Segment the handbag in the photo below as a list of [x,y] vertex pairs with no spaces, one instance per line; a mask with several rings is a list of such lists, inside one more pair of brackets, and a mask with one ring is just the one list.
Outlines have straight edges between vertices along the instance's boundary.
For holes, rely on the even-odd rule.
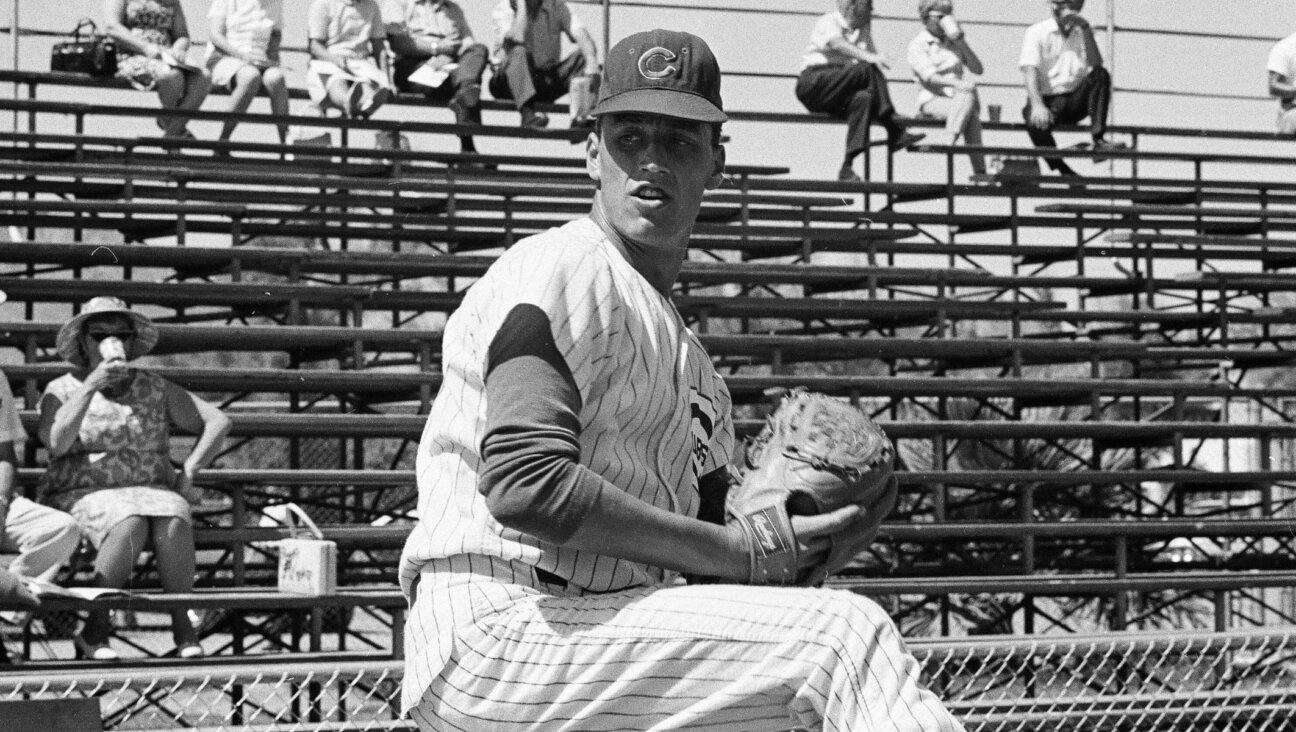
[[[277,542],[279,551],[277,584],[279,592],[315,596],[336,594],[337,589],[337,547],[335,542],[323,539],[323,534],[313,520],[296,503],[286,503],[287,521],[291,537]],[[311,535],[315,538],[302,538],[301,534]]]
[[[51,71],[82,73],[97,77],[111,77],[117,73],[116,42],[110,37],[98,33],[96,24],[89,18],[82,18],[74,30],[72,39],[54,44],[51,53]],[[83,37],[82,31],[88,26],[88,30]]]

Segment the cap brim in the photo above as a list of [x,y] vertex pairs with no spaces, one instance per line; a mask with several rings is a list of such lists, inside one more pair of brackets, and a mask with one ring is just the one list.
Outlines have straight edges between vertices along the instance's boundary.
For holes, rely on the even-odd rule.
[[592,112],[594,116],[606,114],[637,112],[664,116],[681,119],[713,123],[727,122],[728,118],[723,111],[701,96],[673,89],[635,89],[601,100]]

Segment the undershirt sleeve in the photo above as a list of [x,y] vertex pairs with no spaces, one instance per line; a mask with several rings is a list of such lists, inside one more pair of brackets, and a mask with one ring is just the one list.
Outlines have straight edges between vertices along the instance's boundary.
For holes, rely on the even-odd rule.
[[581,396],[571,371],[554,342],[550,319],[542,309],[532,304],[519,304],[512,309],[490,343],[486,379],[486,428],[480,449],[484,464],[478,486],[493,517],[505,526],[554,544],[563,544],[575,533],[607,484],[603,478],[580,464],[580,422]]

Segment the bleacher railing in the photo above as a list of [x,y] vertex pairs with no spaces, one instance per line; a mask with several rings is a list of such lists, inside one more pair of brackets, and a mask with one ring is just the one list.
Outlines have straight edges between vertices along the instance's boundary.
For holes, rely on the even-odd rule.
[[[1288,729],[1296,692],[1291,676],[1296,630],[1213,633],[1134,633],[1117,635],[912,641],[911,648],[924,667],[927,681],[972,732],[1019,732],[1070,729],[1192,730],[1225,728],[1234,732],[1275,732]],[[0,675],[0,699],[99,697],[106,730],[231,730],[246,729],[315,732],[344,729],[357,732],[415,729],[398,711],[402,671],[397,661],[293,664],[122,670],[71,674],[32,673]]]

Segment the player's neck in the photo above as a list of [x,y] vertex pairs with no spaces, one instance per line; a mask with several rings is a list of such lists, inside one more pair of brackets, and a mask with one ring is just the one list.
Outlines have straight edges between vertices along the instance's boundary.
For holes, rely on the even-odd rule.
[[664,296],[668,297],[678,277],[687,249],[688,236],[684,237],[684,241],[678,248],[678,254],[668,255],[660,248],[644,245],[623,235],[612,226],[596,201],[591,211],[590,217],[619,252],[650,285]]

